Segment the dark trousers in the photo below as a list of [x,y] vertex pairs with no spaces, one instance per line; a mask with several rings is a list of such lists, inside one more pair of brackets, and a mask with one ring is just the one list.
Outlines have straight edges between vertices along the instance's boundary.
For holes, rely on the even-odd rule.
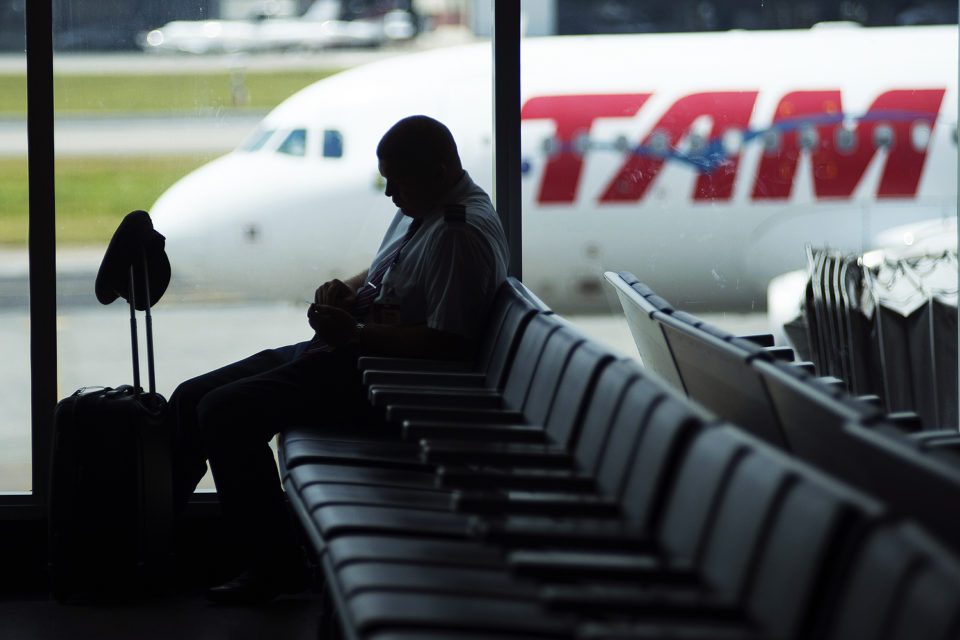
[[309,424],[338,430],[362,417],[359,377],[356,367],[356,354],[347,350],[301,355],[306,343],[265,351],[182,383],[170,397],[169,408],[175,440],[174,455],[174,491],[178,506],[184,506],[210,464],[223,512],[229,526],[249,553],[252,568],[282,566],[296,556],[296,538],[285,503],[276,463],[269,444],[272,437],[289,426]]

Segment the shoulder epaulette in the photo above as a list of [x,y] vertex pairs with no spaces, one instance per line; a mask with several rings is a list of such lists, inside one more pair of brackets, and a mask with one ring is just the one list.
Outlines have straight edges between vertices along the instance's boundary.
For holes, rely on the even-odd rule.
[[466,220],[466,207],[462,204],[447,204],[444,208],[444,220],[448,223],[464,223]]

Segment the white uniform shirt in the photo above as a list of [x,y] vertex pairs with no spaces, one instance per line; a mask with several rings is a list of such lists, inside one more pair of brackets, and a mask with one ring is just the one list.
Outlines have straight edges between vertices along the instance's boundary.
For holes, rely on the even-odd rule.
[[[429,328],[472,338],[478,337],[496,290],[505,279],[508,260],[507,244],[499,218],[488,196],[466,173],[444,198],[440,207],[424,216],[421,226],[403,249],[399,259],[385,274],[374,304],[374,312],[380,322],[396,325],[426,324]],[[381,264],[392,256],[405,237],[413,219],[398,210],[371,265],[369,273],[374,273]],[[444,207],[447,203],[465,205],[465,216],[445,215]]]

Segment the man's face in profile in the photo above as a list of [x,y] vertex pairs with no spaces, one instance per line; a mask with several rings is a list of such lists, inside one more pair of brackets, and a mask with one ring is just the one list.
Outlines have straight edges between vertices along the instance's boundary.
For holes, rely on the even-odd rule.
[[430,179],[423,171],[414,171],[394,159],[380,159],[379,164],[380,173],[386,181],[385,195],[391,198],[395,205],[407,215],[414,218],[422,217],[436,206],[436,181]]

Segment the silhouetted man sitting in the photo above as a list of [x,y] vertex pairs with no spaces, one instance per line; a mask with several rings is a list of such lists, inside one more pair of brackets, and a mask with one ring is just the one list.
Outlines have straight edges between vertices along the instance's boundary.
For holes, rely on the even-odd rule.
[[463,359],[471,354],[492,299],[506,274],[507,247],[499,219],[486,193],[463,170],[454,140],[445,125],[422,115],[398,121],[382,138],[377,149],[380,173],[386,180],[386,193],[399,208],[368,271],[340,281],[335,279],[318,287],[307,318],[316,335],[308,342],[265,351],[181,384],[170,398],[171,418],[176,422],[175,491],[181,505],[186,503],[210,463],[225,518],[248,552],[248,569],[237,578],[210,590],[207,596],[218,602],[255,603],[306,587],[305,570],[285,503],[269,439],[292,424],[314,424],[333,428],[356,423],[363,407],[356,361],[359,354]]

